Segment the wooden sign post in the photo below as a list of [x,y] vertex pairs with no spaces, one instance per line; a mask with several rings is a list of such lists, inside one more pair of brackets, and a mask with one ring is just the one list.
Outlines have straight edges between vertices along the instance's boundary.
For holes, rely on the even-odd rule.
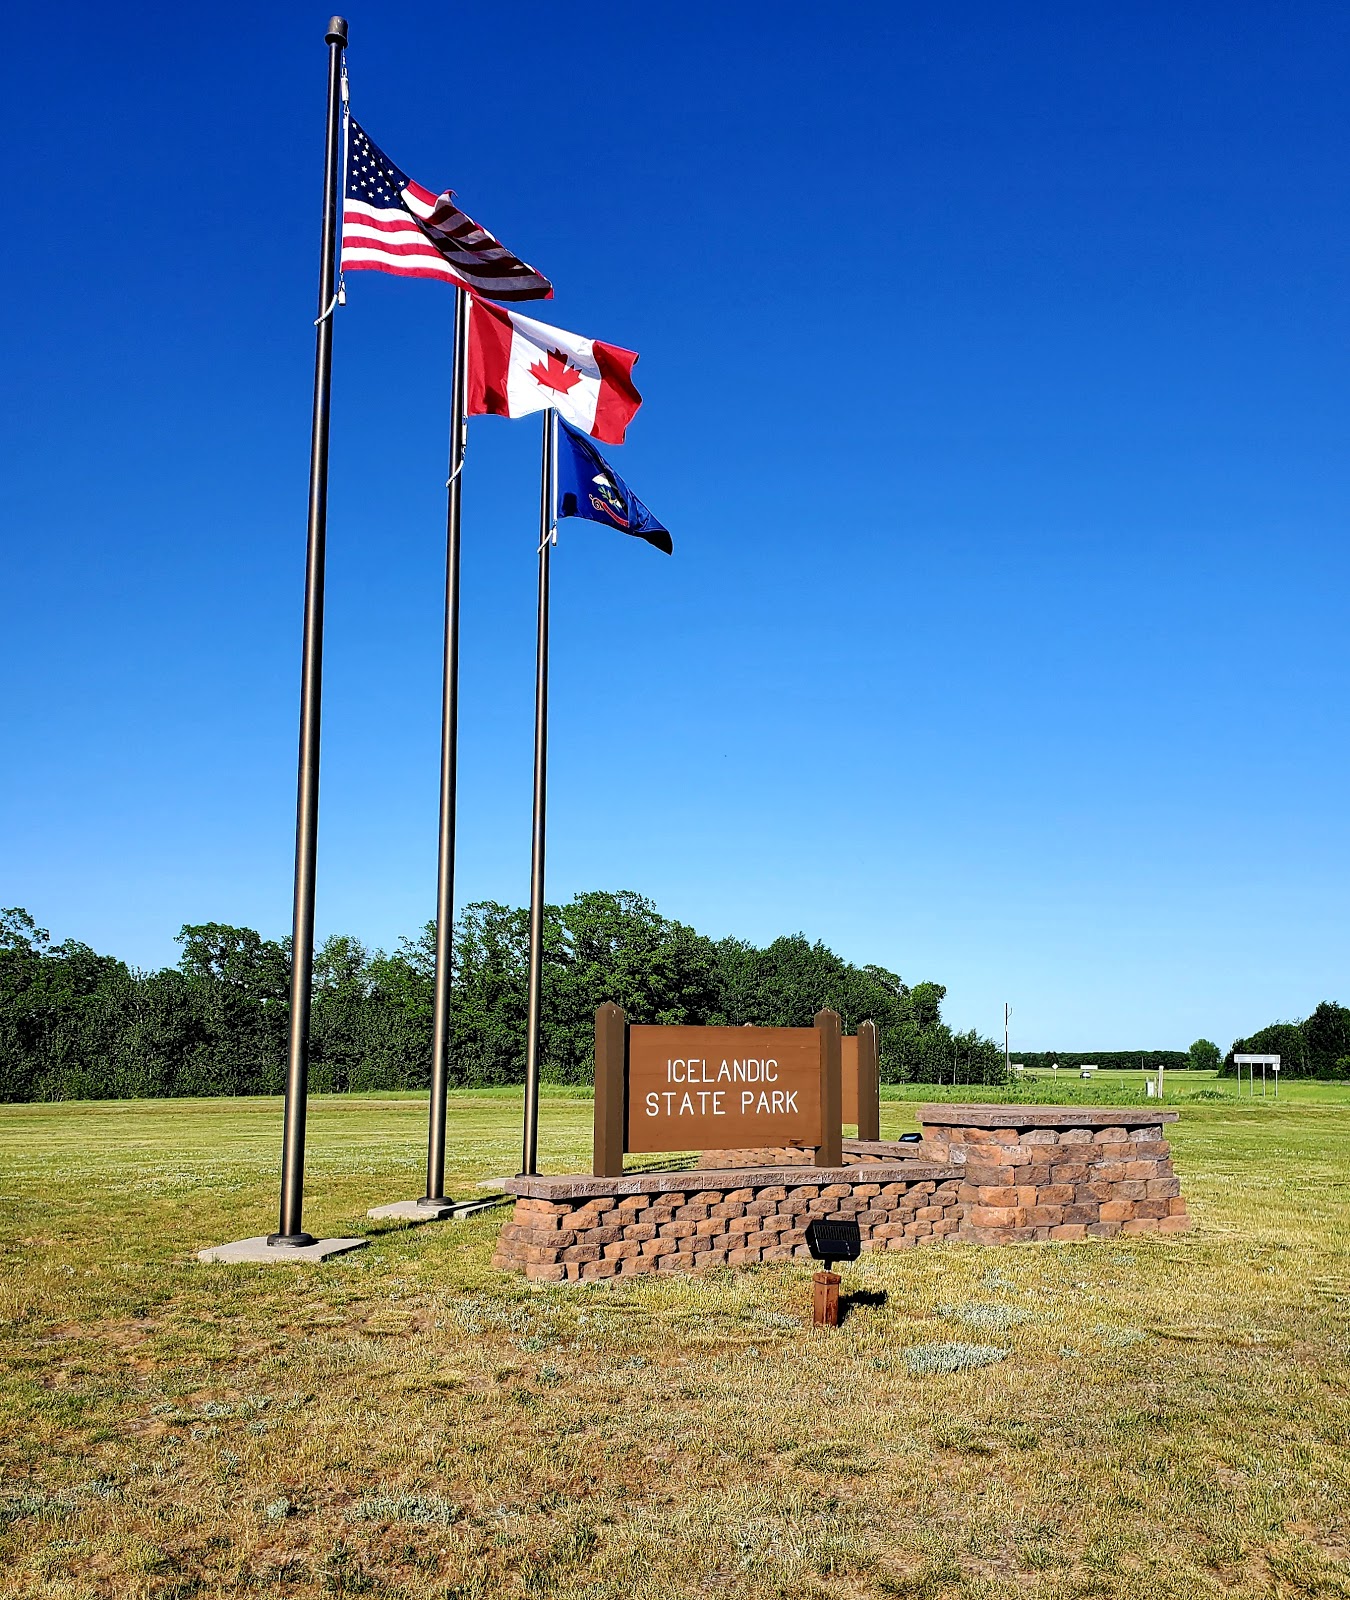
[[844,1036],[841,1040],[842,1123],[856,1125],[859,1141],[876,1141],[880,1139],[879,1120],[879,1063],[878,1032],[874,1022],[866,1021],[859,1024],[857,1036]]
[[836,1012],[819,1011],[811,1028],[760,1028],[630,1025],[619,1006],[606,1002],[596,1012],[594,1175],[621,1176],[624,1152],[645,1153],[794,1145],[815,1147],[819,1166],[842,1166],[841,1024]]

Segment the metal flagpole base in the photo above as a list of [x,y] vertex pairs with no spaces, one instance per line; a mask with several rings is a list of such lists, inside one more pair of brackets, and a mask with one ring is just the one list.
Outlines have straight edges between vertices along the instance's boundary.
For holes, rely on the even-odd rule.
[[300,1244],[288,1242],[281,1236],[259,1236],[197,1251],[197,1260],[210,1263],[240,1263],[263,1264],[321,1262],[330,1257],[365,1247],[370,1241],[365,1238],[337,1238],[315,1239],[305,1233],[297,1236],[307,1242]]
[[295,1234],[285,1234],[275,1233],[267,1236],[267,1242],[269,1246],[274,1247],[279,1245],[295,1247],[305,1247],[316,1243],[314,1237],[303,1231]]

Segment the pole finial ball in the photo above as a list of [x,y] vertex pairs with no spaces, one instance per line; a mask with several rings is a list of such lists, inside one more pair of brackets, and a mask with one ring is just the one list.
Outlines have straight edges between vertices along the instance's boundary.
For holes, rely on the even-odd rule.
[[330,45],[336,43],[345,48],[348,42],[348,23],[345,17],[333,16],[329,21],[325,37]]

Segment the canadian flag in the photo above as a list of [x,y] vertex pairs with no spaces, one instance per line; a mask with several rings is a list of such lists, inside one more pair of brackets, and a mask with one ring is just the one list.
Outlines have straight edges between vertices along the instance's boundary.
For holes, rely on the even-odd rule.
[[468,355],[468,415],[489,414],[515,418],[551,407],[575,427],[609,444],[623,444],[626,428],[642,402],[630,376],[638,354],[619,347],[565,332],[471,295]]

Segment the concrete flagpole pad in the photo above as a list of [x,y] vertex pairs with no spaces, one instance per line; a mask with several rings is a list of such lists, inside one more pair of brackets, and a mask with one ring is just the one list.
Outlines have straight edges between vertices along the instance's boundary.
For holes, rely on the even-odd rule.
[[450,1220],[462,1220],[506,1202],[509,1196],[499,1195],[490,1198],[461,1201],[448,1200],[431,1205],[416,1200],[394,1202],[372,1208],[366,1213],[369,1218],[377,1220],[402,1220],[414,1225],[431,1221]]
[[365,1247],[370,1242],[365,1238],[336,1238],[318,1239],[307,1245],[270,1244],[267,1236],[258,1236],[197,1251],[197,1260],[208,1263],[248,1263],[267,1264],[321,1262],[331,1257]]
[[424,1204],[417,1200],[396,1201],[371,1208],[366,1212],[369,1218],[379,1220],[402,1220],[414,1224],[443,1220],[454,1215],[455,1203],[447,1199],[435,1204]]

